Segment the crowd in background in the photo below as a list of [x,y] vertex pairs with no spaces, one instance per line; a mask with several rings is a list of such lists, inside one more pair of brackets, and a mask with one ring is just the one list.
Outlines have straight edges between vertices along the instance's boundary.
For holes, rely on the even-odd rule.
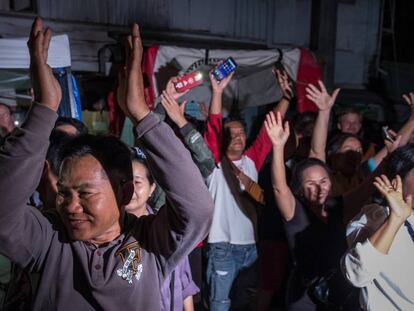
[[400,129],[382,128],[383,143],[372,141],[363,126],[363,115],[351,105],[333,118],[332,110],[340,90],[328,91],[322,81],[307,87],[307,98],[317,106],[317,112],[295,113],[293,119],[286,116],[295,101],[292,81],[283,69],[275,69],[274,74],[282,95],[279,101],[270,107],[256,136],[248,146],[244,121],[236,115],[223,117],[222,95],[234,73],[219,80],[211,73],[211,101],[206,122],[202,127],[192,124],[185,112],[186,103],[179,100],[187,91],[179,92],[175,86],[179,77],[171,77],[159,99],[161,108],[152,113],[146,104],[143,77],[141,70],[142,46],[138,25],[133,27],[127,43],[128,51],[126,64],[119,74],[117,102],[134,126],[135,146],[129,147],[113,136],[88,135],[88,129],[79,120],[58,117],[56,113],[61,97],[60,88],[46,63],[51,32],[42,28],[41,19],[35,19],[29,41],[34,102],[21,128],[14,128],[10,110],[5,104],[0,104],[1,149],[0,158],[2,205],[0,209],[0,270],[1,310],[45,310],[54,309],[105,310],[125,309],[148,310],[238,310],[269,310],[276,308],[293,310],[414,310],[414,288],[409,281],[414,274],[414,224],[412,195],[414,191],[414,93],[402,96],[412,111]]

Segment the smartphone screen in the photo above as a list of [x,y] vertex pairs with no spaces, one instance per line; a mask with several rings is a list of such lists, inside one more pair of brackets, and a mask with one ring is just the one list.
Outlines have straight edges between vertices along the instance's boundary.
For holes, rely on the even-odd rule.
[[388,126],[383,126],[382,128],[382,132],[383,138],[391,142],[394,142],[394,140],[388,131]]
[[218,81],[220,81],[224,79],[226,77],[232,72],[234,71],[237,66],[237,65],[233,58],[231,57],[229,57],[214,70],[213,73],[214,78]]

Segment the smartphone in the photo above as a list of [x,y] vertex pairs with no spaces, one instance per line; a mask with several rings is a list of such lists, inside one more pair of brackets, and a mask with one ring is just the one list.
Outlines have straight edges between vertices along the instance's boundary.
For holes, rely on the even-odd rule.
[[382,135],[384,139],[389,141],[393,143],[395,141],[393,137],[390,134],[388,130],[388,126],[383,126],[382,129]]
[[217,81],[221,81],[222,80],[235,70],[235,69],[237,66],[237,64],[232,57],[229,57],[222,63],[215,68],[212,73],[214,77]]
[[203,77],[202,73],[198,71],[194,71],[194,72],[189,73],[182,76],[178,78],[174,85],[177,92],[181,93],[187,90],[191,89],[200,85],[203,83]]

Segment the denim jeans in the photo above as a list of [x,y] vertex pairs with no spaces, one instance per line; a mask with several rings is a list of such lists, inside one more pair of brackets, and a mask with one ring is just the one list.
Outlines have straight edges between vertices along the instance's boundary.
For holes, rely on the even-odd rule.
[[218,243],[210,243],[207,255],[208,259],[207,272],[207,282],[209,286],[209,292],[210,310],[216,311],[229,310],[231,302],[229,296],[233,282],[240,271],[251,266],[257,260],[257,255],[256,244],[238,245],[222,242]]

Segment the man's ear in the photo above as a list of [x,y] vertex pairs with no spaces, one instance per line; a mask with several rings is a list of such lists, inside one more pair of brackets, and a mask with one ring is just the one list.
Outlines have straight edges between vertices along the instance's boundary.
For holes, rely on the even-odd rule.
[[342,131],[342,130],[340,122],[337,122],[337,126],[338,130]]
[[155,182],[150,186],[150,195],[149,196],[151,197],[155,190],[157,186]]
[[121,191],[121,205],[125,205],[129,204],[132,198],[134,191],[134,185],[133,181],[127,181],[127,182],[123,184]]

